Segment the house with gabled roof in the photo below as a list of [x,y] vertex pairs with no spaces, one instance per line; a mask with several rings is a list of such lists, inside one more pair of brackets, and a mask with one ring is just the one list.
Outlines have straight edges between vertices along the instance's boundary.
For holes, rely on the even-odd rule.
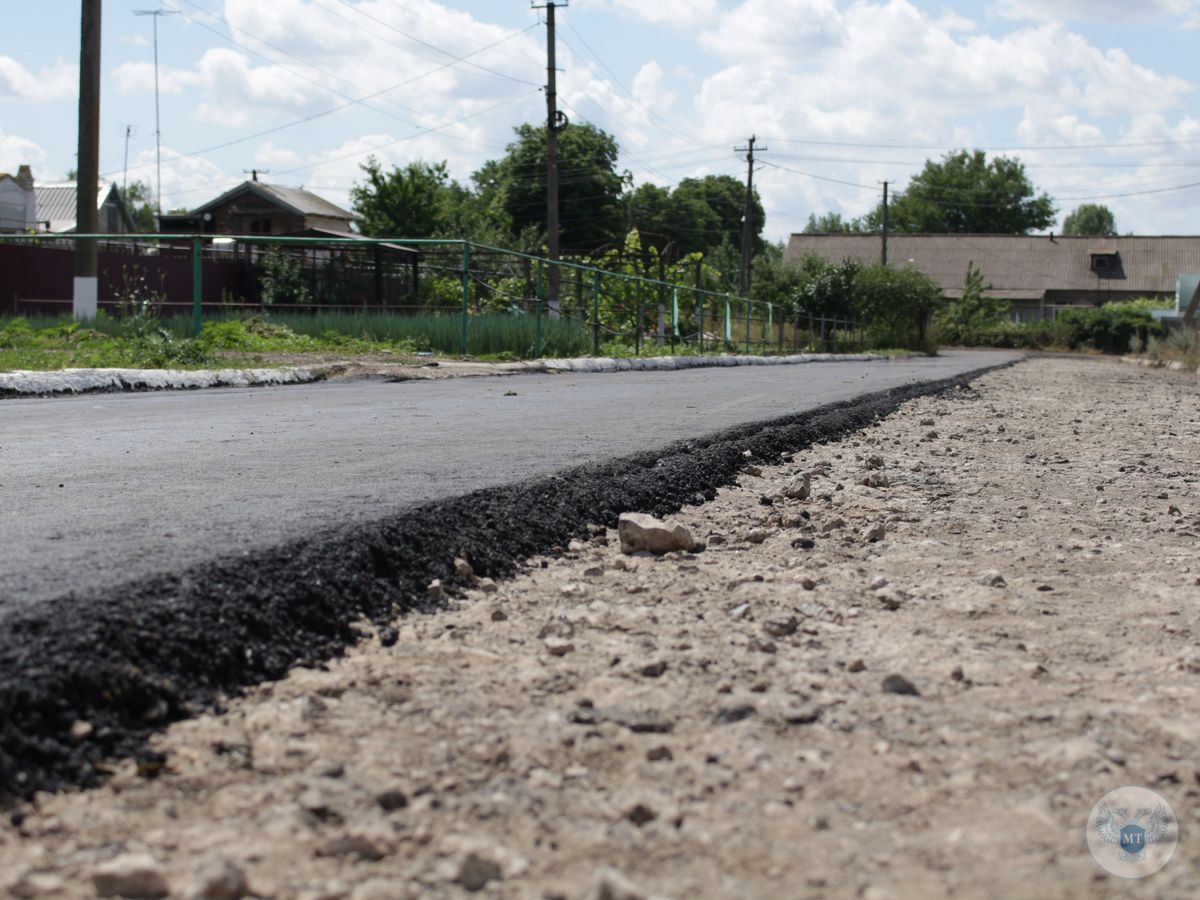
[[[67,234],[76,231],[76,222],[78,189],[76,182],[65,182],[42,184],[35,183],[30,166],[21,164],[15,177],[0,172],[0,232],[15,233],[31,232],[38,233]],[[100,182],[97,192],[98,228],[101,233],[112,234],[136,233],[138,229],[119,188],[114,183]]]
[[[934,279],[947,299],[961,297],[968,265],[978,266],[985,283],[991,286],[985,294],[1009,300],[1014,320],[1031,320],[1052,316],[1057,308],[1101,305],[1106,302],[1148,297],[1174,299],[1180,274],[1200,273],[1200,236],[1110,236],[910,234],[894,233],[888,236],[888,262],[894,266],[910,265]],[[879,234],[792,234],[784,258],[795,263],[812,254],[836,263],[850,258],[868,264],[880,262],[883,245]]]
[[350,227],[356,218],[354,214],[307,190],[270,184],[253,180],[244,182],[214,199],[182,215],[164,215],[160,217],[160,232],[167,233],[250,235],[311,235],[343,238],[358,236]]

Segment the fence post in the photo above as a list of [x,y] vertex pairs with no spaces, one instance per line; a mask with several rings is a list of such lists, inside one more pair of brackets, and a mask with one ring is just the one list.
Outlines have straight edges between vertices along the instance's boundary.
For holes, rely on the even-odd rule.
[[726,345],[732,345],[732,332],[731,323],[732,319],[731,310],[731,295],[726,292],[725,299],[724,336]]
[[679,304],[678,287],[677,285],[672,288],[673,293],[672,300],[672,334],[671,341],[672,353],[675,350],[676,342],[680,337],[679,330]]
[[202,243],[200,237],[193,237],[191,246],[192,266],[193,335],[199,337],[202,327]]
[[704,350],[704,306],[705,298],[698,294],[696,299],[698,315],[697,314],[698,332],[697,338],[698,342],[699,354],[703,356]]
[[461,354],[465,356],[468,352],[469,326],[470,273],[471,247],[470,242],[464,242],[463,247],[461,280],[462,285],[461,336]]
[[640,277],[637,282],[636,309],[635,344],[635,355],[640,356],[643,330],[643,319],[644,315],[643,304],[643,284]]
[[545,276],[543,260],[538,260],[535,305],[535,329],[534,358],[541,358],[542,354],[542,307],[545,290]]
[[599,356],[600,331],[599,308],[600,303],[601,281],[601,275],[599,270],[594,271],[593,286],[593,356]]
[[747,298],[743,300],[745,312],[744,311],[745,351],[748,356],[751,350],[751,337],[750,333],[751,313],[751,301]]

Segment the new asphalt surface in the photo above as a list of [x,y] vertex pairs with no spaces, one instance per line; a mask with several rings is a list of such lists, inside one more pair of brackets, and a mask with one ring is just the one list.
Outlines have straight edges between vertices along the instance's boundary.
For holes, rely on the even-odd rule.
[[[752,459],[766,461],[861,429],[918,395],[971,400],[970,381],[981,369],[1013,361],[1013,354],[972,353],[898,363],[833,363],[783,367],[401,383],[328,384],[320,387],[0,402],[0,807],[64,785],[91,785],[112,769],[105,760],[133,756],[140,773],[152,778],[167,762],[145,739],[170,722],[221,704],[221,696],[335,656],[359,638],[358,623],[370,619],[385,645],[396,616],[437,606],[445,599],[434,578],[452,592],[472,583],[452,562],[465,557],[479,576],[506,577],[538,553],[554,553],[593,523],[612,527],[624,510],[664,514],[711,499]],[[816,546],[808,537],[792,545],[802,551]]]
[[930,359],[633,373],[544,375],[391,383],[364,381],[284,387],[0,400],[0,613],[74,591],[97,589],[282,542],[329,526],[368,521],[425,502],[540,476],[571,466],[618,457],[751,422],[771,420],[873,391],[950,376],[1017,358],[1000,352],[957,352]]

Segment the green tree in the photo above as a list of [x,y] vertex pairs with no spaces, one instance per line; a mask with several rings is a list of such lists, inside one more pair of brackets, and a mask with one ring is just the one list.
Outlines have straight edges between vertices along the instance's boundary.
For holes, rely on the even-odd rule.
[[1065,235],[1092,236],[1112,236],[1117,234],[1115,219],[1113,212],[1103,205],[1086,203],[1079,206],[1065,217],[1061,232]]
[[840,213],[828,212],[817,218],[816,213],[811,213],[803,230],[805,234],[861,233],[869,229],[865,227],[862,219],[843,219]]
[[900,268],[876,264],[861,269],[856,275],[854,285],[856,310],[859,316],[875,333],[875,338],[880,344],[907,347],[922,350],[930,349],[927,335],[929,322],[939,302],[940,292],[938,284],[928,276],[911,266]]
[[[1020,161],[1002,156],[987,160],[985,152],[963,150],[947,154],[941,161],[927,161],[922,172],[912,178],[906,191],[896,197],[889,209],[889,226],[892,231],[917,233],[1025,234],[1054,224],[1056,212],[1052,199],[1045,193],[1037,193]],[[881,224],[881,206],[866,218],[867,230],[876,231]]]
[[456,205],[462,202],[464,191],[449,178],[445,162],[431,164],[421,161],[412,162],[402,168],[394,167],[386,173],[374,157],[360,166],[366,177],[362,183],[356,183],[350,190],[354,210],[360,218],[362,231],[372,237],[390,237],[429,238],[446,228],[454,216]]
[[[559,134],[560,245],[564,251],[591,253],[601,248],[623,245],[626,226],[622,197],[628,178],[617,172],[618,147],[615,138],[589,124],[570,125]],[[508,146],[507,153],[494,169],[505,213],[511,220],[514,235],[532,226],[544,234],[547,228],[546,165],[546,128],[524,124],[515,129],[517,140]]]
[[[701,178],[684,178],[671,193],[672,208],[680,241],[689,251],[711,252],[725,242],[740,249],[746,189],[741,181],[729,175],[708,175]],[[763,250],[765,243],[761,237],[765,224],[765,212],[756,191],[752,205],[752,251],[756,254]],[[712,215],[703,212],[705,206]]]
[[143,233],[152,233],[156,231],[155,211],[150,188],[145,182],[136,181],[128,185],[122,194],[122,198],[134,222],[138,232]]
[[963,292],[960,299],[952,300],[940,309],[936,318],[938,329],[957,344],[975,331],[996,326],[1007,319],[1010,309],[1008,301],[987,295],[993,286],[984,280],[979,268],[971,261],[968,265],[964,280]]

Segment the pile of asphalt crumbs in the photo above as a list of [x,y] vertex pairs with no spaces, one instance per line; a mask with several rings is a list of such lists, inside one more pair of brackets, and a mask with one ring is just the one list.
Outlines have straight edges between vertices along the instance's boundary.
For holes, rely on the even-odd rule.
[[[621,512],[638,511],[664,515],[714,497],[717,488],[735,481],[749,449],[757,461],[777,461],[781,454],[839,438],[868,425],[913,397],[960,391],[982,370],[954,378],[884,391],[771,422],[740,426],[702,439],[677,442],[660,450],[571,469],[546,477],[416,507],[374,523],[324,531],[300,540],[93,592],[75,592],[12,614],[0,634],[0,803],[10,805],[39,791],[92,785],[104,776],[106,759],[132,757],[148,778],[164,765],[145,741],[156,730],[204,709],[220,708],[220,698],[263,681],[281,678],[293,665],[315,665],[343,653],[360,635],[351,625],[365,617],[383,625],[403,613],[433,610],[426,586],[436,577],[455,590],[453,558],[468,558],[478,576],[506,577],[523,561],[585,535],[589,522],[613,526]],[[81,720],[92,727],[86,737],[72,736],[72,726]]]

